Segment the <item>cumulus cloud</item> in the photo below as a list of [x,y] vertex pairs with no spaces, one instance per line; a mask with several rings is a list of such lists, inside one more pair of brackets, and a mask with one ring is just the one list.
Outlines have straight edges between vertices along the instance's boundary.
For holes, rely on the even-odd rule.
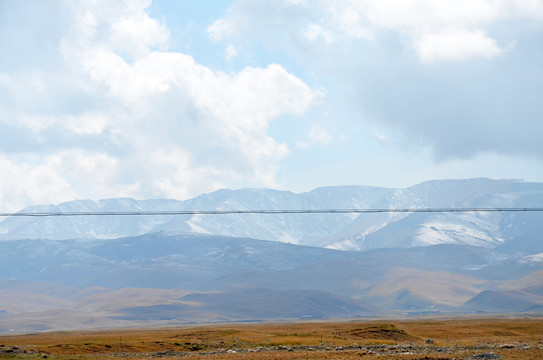
[[25,154],[9,157],[0,153],[0,166],[3,170],[0,175],[2,186],[0,193],[0,203],[3,209],[17,210],[28,204],[48,203],[52,200],[59,201],[73,200],[86,191],[94,191],[108,195],[122,196],[126,194],[126,184],[114,183],[107,181],[115,176],[116,159],[104,153],[92,153],[74,149],[60,151],[52,155],[42,156]]
[[[274,44],[268,48],[271,52],[280,44],[296,55],[308,72],[320,74],[322,80],[341,88],[346,98],[340,111],[365,123],[372,121],[403,133],[408,140],[432,149],[435,159],[473,158],[483,153],[493,153],[541,158],[543,143],[537,139],[543,131],[540,120],[542,110],[538,96],[543,90],[540,45],[543,34],[543,2],[535,0],[379,0],[320,0],[313,2],[252,1],[251,5],[241,0],[210,28],[215,38],[236,42],[256,41]],[[255,41],[254,34],[261,35]]]
[[471,31],[463,29],[447,29],[438,33],[428,33],[424,34],[414,42],[414,46],[418,55],[419,59],[422,63],[433,63],[441,61],[461,61],[476,57],[490,58],[501,54],[503,51],[497,44],[495,40],[491,38],[481,30]]
[[[254,1],[250,3],[243,1],[236,2],[224,17],[214,22],[208,29],[209,36],[216,41],[242,37],[252,37],[255,33],[266,34],[265,28],[273,34],[286,33],[292,38],[298,40],[300,36],[312,41],[320,39],[329,44],[342,40],[374,40],[383,32],[396,32],[409,39],[408,43],[415,51],[421,62],[444,60],[462,61],[474,57],[489,57],[499,55],[502,51],[496,40],[485,31],[500,22],[518,19],[543,21],[543,3],[536,0],[461,0],[452,2],[448,0],[383,0],[379,1],[367,0],[356,1],[348,0],[319,0],[310,4],[306,2]],[[482,46],[483,50],[475,51],[478,45]],[[445,43],[438,48],[441,41]]]
[[[189,55],[168,50],[170,39],[167,27],[145,12],[151,1],[113,1],[94,1],[64,2],[56,14],[61,19],[54,43],[57,49],[51,59],[55,72],[38,64],[15,71],[5,71],[0,77],[0,128],[5,136],[12,133],[25,142],[18,144],[4,142],[0,147],[0,165],[4,169],[0,197],[0,207],[14,210],[22,204],[56,202],[75,198],[129,196],[142,198],[151,197],[182,198],[236,183],[273,186],[278,162],[289,152],[288,147],[267,134],[269,123],[279,116],[298,116],[309,110],[323,95],[277,64],[260,67],[247,67],[237,72],[225,73],[199,64]],[[31,11],[32,3],[17,9],[23,13]],[[0,26],[1,33],[10,32],[8,25]]]

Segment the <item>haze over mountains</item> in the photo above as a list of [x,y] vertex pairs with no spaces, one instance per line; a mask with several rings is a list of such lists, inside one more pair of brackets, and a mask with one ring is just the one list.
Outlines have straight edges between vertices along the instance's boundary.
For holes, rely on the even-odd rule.
[[[433,312],[543,312],[543,212],[470,212],[461,213],[301,214],[248,214],[181,216],[164,215],[148,216],[8,217],[0,224],[0,294],[0,331],[32,331],[70,328],[177,324],[189,322],[244,321],[303,318],[345,318]],[[403,189],[391,189],[357,186],[319,188],[303,194],[264,189],[222,190],[185,201],[116,199],[72,201],[58,205],[45,205],[26,208],[24,212],[64,212],[261,209],[435,208],[543,208],[543,184],[509,180],[471,179],[431,181]]]
[[[145,216],[99,216],[32,218],[11,217],[0,222],[0,239],[103,239],[142,235],[147,233],[164,232],[181,234],[196,233],[259,239],[345,250],[365,250],[386,247],[404,247],[451,243],[491,247],[502,245],[508,240],[519,236],[533,238],[540,216],[528,213],[434,213],[332,214],[251,214],[172,216],[167,215]],[[541,207],[543,203],[543,184],[504,180],[471,179],[431,181],[403,189],[390,189],[360,186],[327,187],[300,194],[290,192],[265,189],[221,190],[184,201],[159,199],[153,200],[115,199],[97,200],[78,200],[55,205],[42,205],[26,208],[21,212],[92,212],[198,210],[357,209],[373,208],[382,209],[450,208]]]

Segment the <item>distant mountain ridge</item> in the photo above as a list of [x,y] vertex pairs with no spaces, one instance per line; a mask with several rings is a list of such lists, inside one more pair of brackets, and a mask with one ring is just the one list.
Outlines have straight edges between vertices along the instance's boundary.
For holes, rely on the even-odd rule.
[[[323,214],[319,215],[291,214],[264,215],[259,214],[213,216],[189,215],[174,216],[168,215],[146,216],[91,216],[36,218],[10,217],[0,222],[0,239],[103,239],[142,235],[148,233],[164,231],[174,233],[194,233],[253,238],[291,243],[303,243],[327,237],[351,222],[353,218],[348,214]],[[21,212],[97,212],[142,211],[205,210],[298,209],[363,208],[369,207],[386,193],[389,189],[360,186],[319,188],[307,193],[297,194],[291,192],[265,189],[220,190],[183,201],[167,199],[137,200],[127,198],[96,200],[77,200],[54,205],[42,205],[25,208]]]
[[[413,315],[438,312],[448,314],[487,312],[540,314],[543,310],[543,212],[464,212],[457,213],[272,214],[117,216],[9,217],[0,222],[0,333],[41,331],[67,329],[175,325],[194,322],[207,323],[212,322],[377,317],[404,314]],[[266,189],[221,190],[184,201],[117,199],[73,201],[61,204],[29,207],[24,212],[99,212],[132,211],[289,209],[404,208],[478,208],[543,207],[543,184],[509,180],[471,179],[430,181],[400,190],[359,186],[327,187],[300,194]]]
[[[113,216],[50,217],[46,218],[10,217],[0,222],[0,240],[27,239],[109,239],[158,232],[178,234],[202,234],[251,238],[343,250],[366,250],[387,247],[406,247],[442,244],[462,244],[489,247],[508,247],[512,250],[543,251],[543,246],[539,240],[543,229],[541,214],[519,213],[433,213],[331,214],[272,214]],[[143,200],[125,199],[77,200],[55,205],[43,205],[26,208],[23,212],[86,212],[204,210],[274,210],[374,208],[413,208],[520,207],[543,207],[543,183],[533,183],[516,180],[481,179],[429,181],[403,189],[392,189],[363,186],[341,186],[320,188],[304,193],[263,189],[220,190],[183,201],[167,199]]]
[[450,314],[482,312],[503,313],[516,312],[539,313],[543,310],[543,263],[538,256],[522,256],[474,246],[450,244],[408,248],[393,248],[364,251],[342,251],[259,240],[201,235],[171,235],[157,233],[133,237],[92,241],[70,240],[25,240],[0,242],[0,334],[11,331],[26,332],[65,329],[176,325],[193,322],[259,321],[266,320],[295,319],[381,317],[404,313],[415,315],[429,311]]

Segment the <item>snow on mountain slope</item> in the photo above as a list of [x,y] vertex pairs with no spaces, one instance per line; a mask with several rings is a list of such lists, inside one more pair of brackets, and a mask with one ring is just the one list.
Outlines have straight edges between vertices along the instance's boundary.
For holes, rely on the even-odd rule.
[[[198,209],[237,210],[262,209],[270,210],[291,209],[299,209],[364,208],[370,207],[374,201],[390,190],[386,189],[358,186],[338,187],[320,188],[307,193],[297,194],[290,192],[265,189],[223,190],[208,194],[187,201],[187,207]],[[203,230],[215,234],[221,234],[230,236],[247,237],[298,244],[315,245],[316,241],[331,235],[350,223],[352,219],[351,214],[245,214],[243,215],[223,215],[219,218],[211,216],[193,216],[188,224],[194,229]],[[174,219],[169,223],[175,223],[178,219]]]
[[[140,234],[150,232],[158,225],[170,220],[172,216],[57,216],[53,217],[8,217],[0,223],[0,239],[59,239],[82,238],[115,238],[135,234]],[[124,198],[117,199],[89,200],[78,200],[62,203],[58,205],[47,205],[33,206],[20,211],[27,213],[56,212],[98,212],[183,210],[183,203],[175,200],[137,200]],[[177,230],[189,231],[189,226],[184,227]]]
[[[342,250],[365,250],[384,247],[400,247],[423,246],[447,243],[489,247],[500,246],[508,240],[518,238],[517,234],[522,231],[527,231],[522,240],[537,233],[537,229],[541,230],[543,226],[541,221],[537,222],[533,217],[541,218],[541,214],[533,214],[528,229],[526,225],[527,214],[492,212],[470,212],[466,213],[404,213],[362,214],[341,232],[330,237],[325,247]],[[471,179],[469,180],[443,180],[426,182],[404,189],[399,189],[386,194],[381,201],[374,204],[375,208],[393,209],[442,208],[496,208],[519,207],[541,207],[543,203],[543,184],[509,180]]]
[[[484,247],[502,247],[508,251],[529,254],[543,252],[541,213],[477,212],[457,213],[289,214],[265,214],[118,216],[34,217],[9,217],[0,222],[0,239],[108,239],[157,232],[184,234],[193,233],[251,238],[343,250],[365,250],[387,247],[408,247],[441,244],[460,244]],[[380,209],[463,208],[543,207],[543,183],[534,183],[512,180],[470,179],[429,181],[403,189],[390,189],[360,186],[323,187],[304,193],[263,189],[220,190],[184,201],[159,199],[155,200],[109,199],[96,201],[80,200],[54,205],[44,205],[27,208],[24,212],[42,212],[47,211],[66,212],[191,210],[291,210],[371,208]]]
[[[197,233],[254,238],[299,244],[311,244],[338,231],[352,221],[351,214],[231,214],[233,215],[181,216],[162,215],[146,216],[88,216],[66,217],[10,217],[0,223],[0,239],[28,239],[115,238],[125,236],[134,236],[152,232],[162,231],[174,233]],[[184,201],[158,199],[154,200],[113,199],[95,201],[89,200],[78,200],[55,205],[34,206],[23,210],[23,212],[91,212],[188,210],[315,209],[367,207],[390,190],[386,189],[361,186],[319,188],[308,193],[296,194],[291,192],[265,189],[221,190]]]

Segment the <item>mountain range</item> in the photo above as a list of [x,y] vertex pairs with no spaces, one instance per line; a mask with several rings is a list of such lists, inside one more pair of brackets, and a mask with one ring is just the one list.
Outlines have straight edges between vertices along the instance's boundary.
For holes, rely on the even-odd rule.
[[[194,322],[257,321],[287,319],[346,318],[420,315],[426,313],[543,313],[543,212],[489,212],[453,213],[268,214],[32,217],[8,217],[0,223],[0,332],[24,332],[62,329],[175,325]],[[543,184],[511,180],[470,179],[431,181],[400,190],[360,186],[327,187],[300,194],[266,189],[221,190],[185,201],[116,199],[92,201],[80,200],[54,205],[35,206],[20,210],[25,213],[202,210],[396,209],[449,208],[543,208]]]
[[[409,247],[450,243],[492,247],[505,245],[526,246],[530,251],[537,247],[543,251],[537,236],[541,229],[540,213],[473,212],[459,213],[294,214],[165,215],[139,216],[17,217],[9,217],[0,222],[0,239],[110,239],[159,232],[182,234],[202,234],[249,238],[344,250],[366,250],[387,247]],[[39,205],[20,210],[25,213],[56,212],[96,212],[214,210],[305,210],[328,209],[410,209],[433,208],[529,208],[543,206],[543,184],[511,180],[470,179],[429,181],[403,189],[391,189],[361,186],[326,187],[299,194],[286,191],[263,189],[221,190],[183,201],[166,199],[144,200],[125,199],[77,200],[55,205]]]

